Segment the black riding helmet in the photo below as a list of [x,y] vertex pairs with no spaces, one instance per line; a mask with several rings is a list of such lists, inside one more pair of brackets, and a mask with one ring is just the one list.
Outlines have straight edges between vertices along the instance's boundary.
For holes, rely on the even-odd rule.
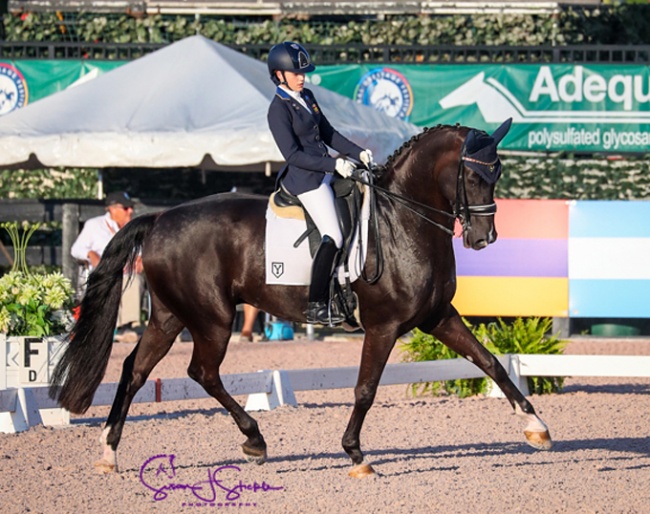
[[271,80],[277,85],[281,83],[275,75],[275,71],[289,71],[295,73],[308,73],[314,71],[315,67],[311,61],[309,54],[303,46],[294,42],[287,41],[273,46],[269,52],[267,62]]

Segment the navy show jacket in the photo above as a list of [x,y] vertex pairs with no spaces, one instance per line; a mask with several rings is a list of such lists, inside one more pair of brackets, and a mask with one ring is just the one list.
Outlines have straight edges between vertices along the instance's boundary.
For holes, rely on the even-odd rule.
[[312,112],[310,113],[283,89],[278,86],[269,108],[267,118],[271,132],[280,151],[287,162],[280,171],[278,179],[290,193],[297,195],[318,188],[322,181],[324,173],[334,173],[336,160],[329,155],[327,145],[342,154],[358,160],[359,154],[364,150],[350,141],[334,129],[320,109],[310,89],[303,89],[302,95]]

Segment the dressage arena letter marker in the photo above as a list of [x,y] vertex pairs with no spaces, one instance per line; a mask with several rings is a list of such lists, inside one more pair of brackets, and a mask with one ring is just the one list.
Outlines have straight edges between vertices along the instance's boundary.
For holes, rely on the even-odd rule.
[[22,384],[42,384],[48,382],[48,343],[40,338],[35,338],[25,337],[21,342],[21,351],[22,357],[19,372],[19,382]]

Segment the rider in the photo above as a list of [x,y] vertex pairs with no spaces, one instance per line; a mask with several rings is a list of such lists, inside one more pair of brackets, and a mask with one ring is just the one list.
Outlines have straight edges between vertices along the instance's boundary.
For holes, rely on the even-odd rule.
[[329,155],[328,146],[345,156],[352,156],[368,167],[372,162],[372,152],[361,148],[344,137],[332,127],[318,105],[311,90],[304,88],[305,74],[313,71],[315,67],[303,46],[294,42],[283,42],[272,47],[268,56],[268,67],[271,79],[277,86],[275,95],[268,110],[268,123],[276,143],[287,162],[280,172],[278,177],[285,189],[298,198],[320,232],[322,239],[313,261],[306,322],[334,325],[343,322],[344,318],[336,309],[334,304],[329,310],[329,284],[333,272],[335,257],[344,243],[335,208],[333,191],[330,185],[335,171],[344,178],[350,177],[356,167],[354,163],[342,157],[334,158]]

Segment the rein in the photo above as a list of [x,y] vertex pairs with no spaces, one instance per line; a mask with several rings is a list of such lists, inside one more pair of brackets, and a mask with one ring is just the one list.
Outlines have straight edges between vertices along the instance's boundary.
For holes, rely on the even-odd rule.
[[454,231],[430,218],[413,207],[414,206],[423,209],[432,213],[441,215],[451,219],[460,219],[463,230],[463,233],[471,227],[471,223],[470,219],[471,215],[480,216],[489,216],[496,213],[496,202],[480,205],[469,205],[466,188],[463,161],[467,159],[462,154],[459,164],[459,168],[457,176],[456,199],[454,208],[451,213],[440,209],[435,208],[399,194],[393,192],[374,184],[372,170],[368,182],[359,176],[352,176],[353,180],[368,186],[373,190],[378,192],[388,199],[395,201],[426,221],[432,224],[449,235],[454,236]]
[[453,237],[455,231],[435,221],[414,207],[423,209],[431,213],[441,215],[453,220],[460,219],[463,234],[471,228],[471,215],[478,216],[489,216],[495,214],[497,209],[495,202],[481,205],[469,205],[465,180],[465,168],[462,161],[470,160],[466,155],[466,149],[463,143],[458,169],[456,189],[456,196],[454,208],[451,213],[422,203],[389,190],[375,184],[373,169],[369,169],[368,181],[358,175],[354,174],[349,178],[369,187],[370,199],[370,215],[375,241],[377,260],[377,266],[374,274],[370,279],[365,275],[365,267],[361,274],[366,283],[373,284],[380,278],[383,272],[383,252],[379,235],[378,219],[376,215],[376,199],[375,192],[379,193],[390,200],[394,201],[447,234]]

